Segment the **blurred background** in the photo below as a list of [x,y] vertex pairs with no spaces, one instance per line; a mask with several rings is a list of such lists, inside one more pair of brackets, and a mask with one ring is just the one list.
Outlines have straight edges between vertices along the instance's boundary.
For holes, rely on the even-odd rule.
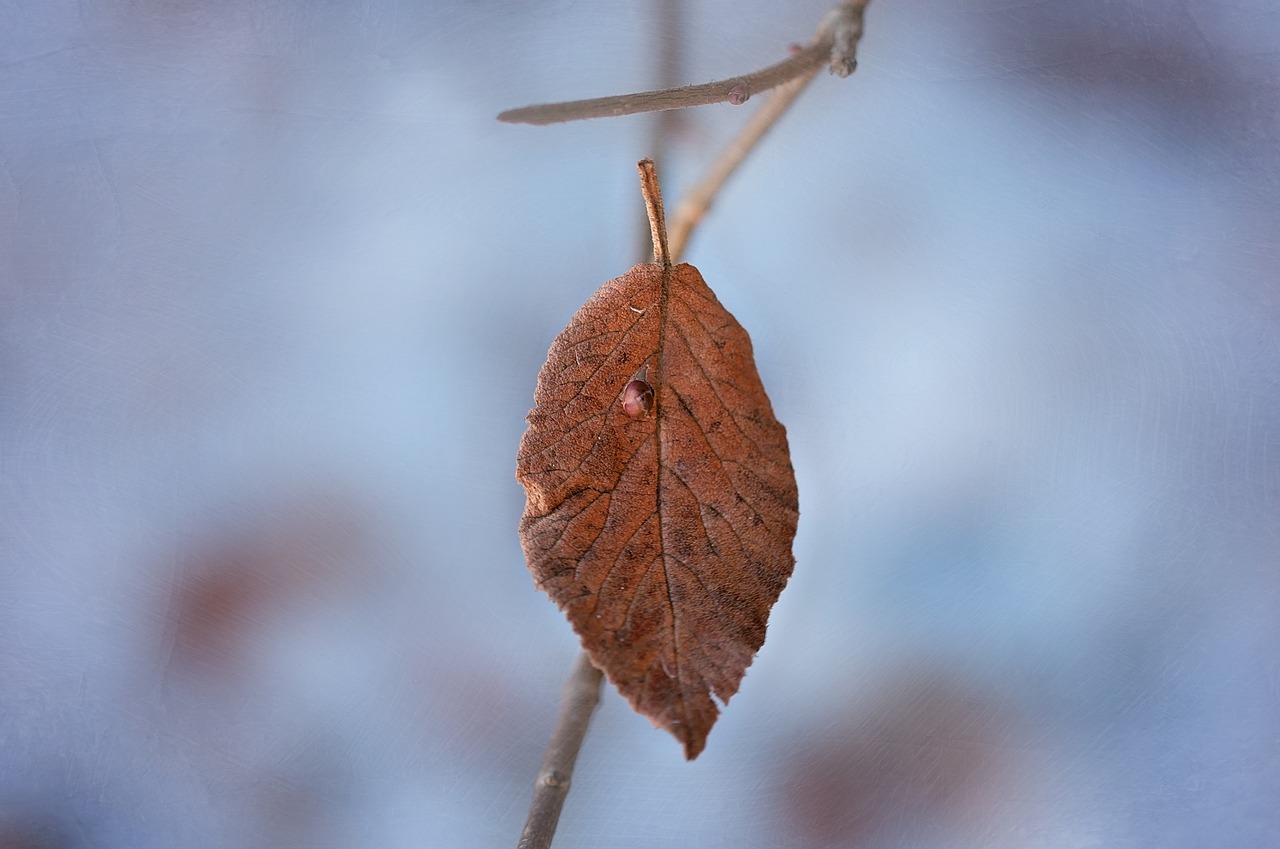
[[[547,345],[592,290],[636,261],[642,209],[633,163],[651,151],[651,116],[531,129],[493,120],[506,107],[653,87],[665,8],[652,0],[271,0],[0,3],[0,845],[7,849],[94,847],[485,847],[514,845],[577,642],[553,604],[532,588],[515,533],[524,497],[513,477],[515,451]],[[1268,0],[1186,3],[875,0],[852,79],[821,75],[720,197],[686,253],[753,336],[760,370],[790,438],[802,499],[796,573],[773,614],[768,641],[696,763],[607,688],[562,819],[556,847],[1276,847],[1280,834],[1280,14]],[[814,31],[830,0],[686,0],[678,9],[683,83],[730,76],[774,62]],[[681,113],[659,165],[672,204],[759,103]]]

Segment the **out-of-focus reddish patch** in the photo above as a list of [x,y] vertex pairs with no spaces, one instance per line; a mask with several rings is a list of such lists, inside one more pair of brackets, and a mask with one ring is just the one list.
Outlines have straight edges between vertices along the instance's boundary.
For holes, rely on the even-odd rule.
[[36,819],[29,819],[0,808],[0,849],[62,849],[73,845],[64,831],[56,825]]
[[313,493],[268,504],[263,510],[211,530],[178,557],[176,584],[167,612],[165,629],[174,667],[218,676],[239,672],[247,657],[247,651],[266,625],[293,610],[321,602],[352,579],[364,540],[363,521],[349,500]]
[[431,722],[450,729],[447,744],[449,750],[466,759],[474,767],[505,775],[530,763],[536,764],[541,756],[555,717],[556,703],[544,697],[531,700],[531,692],[493,666],[492,658],[477,647],[460,646],[447,654],[432,653],[424,649],[415,652],[420,664],[405,683],[419,694],[420,723]]
[[861,711],[795,751],[784,769],[783,801],[803,846],[852,847],[867,845],[891,825],[916,830],[921,822],[931,829],[958,825],[971,815],[982,816],[985,794],[1006,773],[1010,724],[1008,714],[949,677],[933,676],[880,684],[884,693],[868,710]]

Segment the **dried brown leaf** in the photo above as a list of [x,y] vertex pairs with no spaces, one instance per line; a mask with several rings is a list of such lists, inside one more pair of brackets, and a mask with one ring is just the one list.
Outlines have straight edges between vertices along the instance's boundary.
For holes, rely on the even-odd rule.
[[711,696],[727,703],[764,640],[768,614],[793,571],[792,544],[798,517],[798,497],[784,427],[777,421],[756,369],[748,335],[723,307],[692,265],[641,264],[599,288],[555,340],[541,372],[517,461],[517,475],[528,499],[519,532],[534,581],[564,610],[587,652],[637,710],[677,737],[691,760],[700,752],[719,711]]

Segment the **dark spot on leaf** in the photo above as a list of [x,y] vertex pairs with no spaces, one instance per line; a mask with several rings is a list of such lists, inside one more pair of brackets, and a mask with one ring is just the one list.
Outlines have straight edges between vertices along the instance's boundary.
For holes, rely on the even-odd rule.
[[647,414],[652,409],[655,392],[650,384],[642,380],[631,380],[623,389],[621,402],[624,413],[632,418],[638,418]]

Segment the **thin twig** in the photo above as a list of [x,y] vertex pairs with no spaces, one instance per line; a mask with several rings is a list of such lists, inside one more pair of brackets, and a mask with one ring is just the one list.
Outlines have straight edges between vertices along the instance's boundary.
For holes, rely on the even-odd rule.
[[811,44],[781,62],[751,74],[695,85],[560,103],[534,105],[506,111],[498,115],[499,121],[540,125],[592,118],[611,117],[727,102],[737,105],[744,103],[751,95],[779,85],[798,76],[820,68],[829,58],[832,45],[828,42]]
[[582,651],[564,688],[559,716],[537,778],[527,820],[516,849],[547,849],[551,846],[565,798],[569,792],[574,765],[600,694],[602,674],[592,663],[586,653]]
[[810,76],[824,64],[828,64],[832,73],[847,77],[856,67],[856,44],[861,35],[863,12],[869,0],[845,0],[824,18],[812,42],[796,51],[788,59],[753,73],[703,84],[569,102],[535,105],[506,111],[497,116],[500,121],[541,125],[589,118],[608,117],[728,102],[739,106],[753,95],[801,77]]
[[649,221],[655,262],[669,268],[671,264],[672,254],[668,246],[668,237],[661,194],[654,161],[650,159],[643,159],[638,164],[642,193],[645,203]]

